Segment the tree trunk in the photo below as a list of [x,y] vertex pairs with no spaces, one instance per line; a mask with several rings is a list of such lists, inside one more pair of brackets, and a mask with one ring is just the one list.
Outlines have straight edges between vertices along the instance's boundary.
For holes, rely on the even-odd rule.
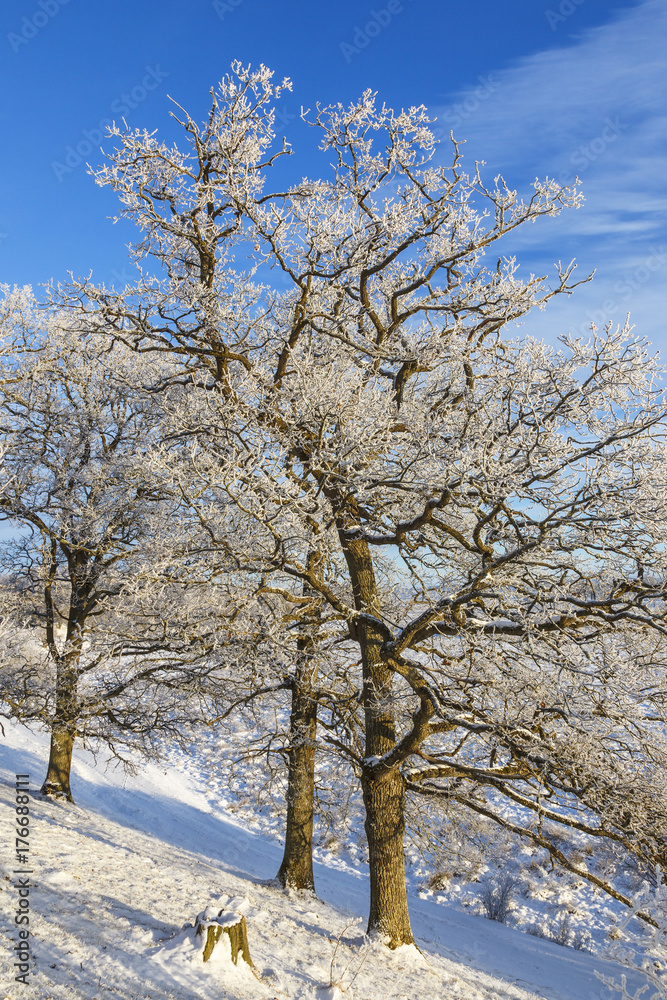
[[56,689],[56,708],[51,729],[50,755],[47,774],[41,789],[43,795],[64,799],[73,802],[70,786],[70,777],[73,745],[76,731],[77,680],[76,659],[61,659],[57,664]]
[[73,802],[70,786],[70,776],[74,736],[70,729],[54,724],[51,734],[50,753],[47,774],[41,789],[43,795],[59,798],[65,798],[68,802]]
[[284,855],[276,879],[285,888],[314,890],[314,883],[312,853],[313,849],[313,816],[315,753],[315,743],[317,731],[317,703],[314,690],[316,671],[308,655],[313,643],[309,640],[299,640],[300,649],[292,692],[292,702],[290,722],[290,740],[286,810],[286,829]]
[[363,797],[366,811],[365,828],[369,851],[370,887],[370,904],[368,930],[379,932],[387,941],[391,948],[413,943],[407,901],[404,850],[404,809],[405,791],[402,777],[395,772],[378,781],[362,777]]
[[[380,932],[391,949],[414,942],[408,912],[403,842],[405,793],[403,780],[398,771],[393,771],[379,779],[373,777],[372,766],[366,766],[362,774],[362,789],[366,813],[365,828],[369,851],[370,885],[370,903],[368,933]],[[344,547],[357,609],[370,617],[360,619],[356,627],[362,658],[366,761],[381,757],[396,746],[396,735],[392,697],[392,672],[380,655],[384,636],[380,620],[381,612],[371,556],[366,542],[345,540]]]

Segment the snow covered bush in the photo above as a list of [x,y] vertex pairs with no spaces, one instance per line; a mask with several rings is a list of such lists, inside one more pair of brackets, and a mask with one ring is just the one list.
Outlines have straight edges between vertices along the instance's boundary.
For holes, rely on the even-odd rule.
[[488,919],[505,924],[513,907],[514,898],[516,890],[516,880],[506,873],[505,875],[487,882],[483,889],[480,897]]

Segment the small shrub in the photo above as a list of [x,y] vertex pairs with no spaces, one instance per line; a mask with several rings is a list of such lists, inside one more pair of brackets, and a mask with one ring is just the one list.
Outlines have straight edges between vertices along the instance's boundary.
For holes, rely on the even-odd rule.
[[553,925],[553,929],[550,936],[554,942],[562,946],[568,946],[572,935],[570,915],[567,912],[560,915],[559,919],[554,921]]
[[578,929],[573,938],[572,946],[575,950],[584,951],[591,951],[592,937],[589,931],[584,929]]
[[516,882],[511,876],[507,874],[501,878],[487,884],[482,891],[481,900],[485,910],[487,918],[505,924],[513,905],[516,888]]
[[451,873],[448,871],[439,871],[434,873],[427,879],[427,888],[434,891],[440,891],[445,890],[449,887],[451,879]]
[[334,834],[330,834],[324,839],[322,847],[330,853],[335,855],[339,853],[341,849],[341,843],[339,838]]
[[547,925],[544,921],[526,927],[526,933],[539,938],[550,941],[564,947],[571,947],[576,950],[585,951],[590,950],[592,939],[590,933],[583,928],[573,932],[569,913],[563,913],[558,920],[552,920]]

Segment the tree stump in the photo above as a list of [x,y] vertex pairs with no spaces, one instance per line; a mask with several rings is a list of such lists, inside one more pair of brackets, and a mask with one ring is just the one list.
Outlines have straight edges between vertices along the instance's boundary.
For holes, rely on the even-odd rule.
[[247,936],[247,924],[244,916],[238,912],[221,910],[216,915],[212,915],[209,908],[197,917],[195,925],[195,935],[200,936],[206,935],[203,953],[203,961],[208,962],[216,946],[224,934],[229,938],[232,962],[236,965],[240,955],[250,968],[255,968],[250,955]]

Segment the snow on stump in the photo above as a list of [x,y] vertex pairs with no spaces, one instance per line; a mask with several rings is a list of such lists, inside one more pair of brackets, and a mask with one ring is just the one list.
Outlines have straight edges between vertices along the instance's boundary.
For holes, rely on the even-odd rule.
[[210,906],[196,917],[195,928],[195,936],[204,938],[203,957],[203,962],[209,962],[214,950],[223,936],[228,939],[232,962],[237,966],[240,955],[249,968],[254,968],[249,949],[247,935],[247,924],[244,916],[236,910]]

